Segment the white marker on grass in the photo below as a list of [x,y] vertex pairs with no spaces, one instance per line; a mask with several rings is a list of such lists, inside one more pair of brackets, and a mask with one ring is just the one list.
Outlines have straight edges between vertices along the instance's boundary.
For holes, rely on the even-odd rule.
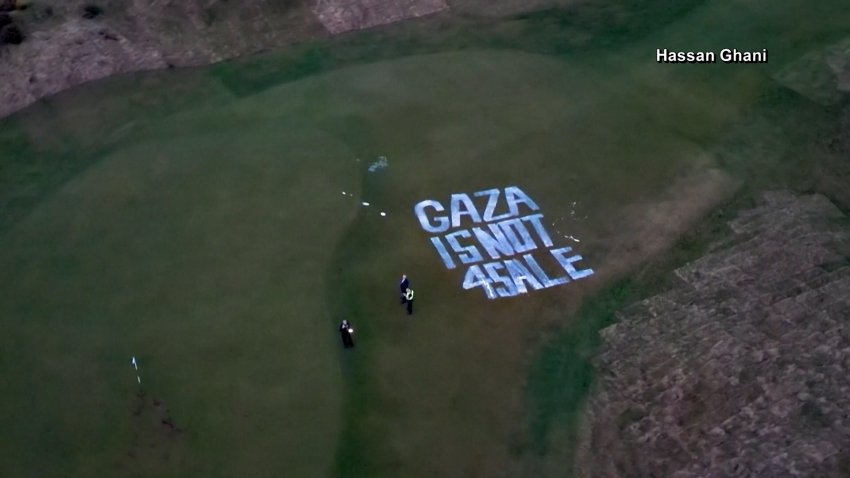
[[384,211],[380,212],[380,214],[383,218],[384,217],[386,216],[386,212],[382,212]]
[[368,202],[362,202],[361,204],[364,206],[370,206],[370,203]]
[[[138,363],[135,356],[132,356],[130,363],[134,366],[135,370],[138,371]],[[137,373],[137,381],[140,385],[141,383],[140,376]]]

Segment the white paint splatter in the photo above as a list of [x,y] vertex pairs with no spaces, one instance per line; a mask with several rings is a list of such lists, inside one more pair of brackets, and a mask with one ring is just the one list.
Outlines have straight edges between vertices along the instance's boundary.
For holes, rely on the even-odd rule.
[[368,171],[370,172],[374,172],[381,169],[388,167],[388,159],[384,156],[379,156],[378,160],[374,162],[369,166]]

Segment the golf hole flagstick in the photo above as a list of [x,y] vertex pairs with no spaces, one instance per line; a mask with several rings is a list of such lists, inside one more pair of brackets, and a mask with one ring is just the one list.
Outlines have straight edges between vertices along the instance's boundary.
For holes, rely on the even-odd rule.
[[132,356],[130,363],[133,366],[137,373],[137,381],[140,385],[141,383],[140,377],[138,373],[138,369],[139,369],[137,360],[135,356]]

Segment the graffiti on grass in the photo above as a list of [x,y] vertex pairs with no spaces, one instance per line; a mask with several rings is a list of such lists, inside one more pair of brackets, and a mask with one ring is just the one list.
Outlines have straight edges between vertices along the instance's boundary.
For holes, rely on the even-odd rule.
[[595,272],[578,264],[583,258],[570,247],[557,246],[546,229],[544,217],[537,204],[519,187],[512,186],[501,189],[489,189],[469,194],[464,193],[452,194],[447,204],[429,199],[417,203],[414,208],[415,215],[447,268],[466,267],[462,287],[467,290],[480,287],[489,299],[511,297],[589,277]]

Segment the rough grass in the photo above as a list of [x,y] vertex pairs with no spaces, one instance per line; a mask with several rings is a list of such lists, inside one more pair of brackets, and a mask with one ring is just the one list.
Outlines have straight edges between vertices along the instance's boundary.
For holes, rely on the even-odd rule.
[[516,451],[532,462],[543,461],[544,477],[553,473],[570,475],[585,403],[596,382],[597,371],[592,361],[602,345],[599,331],[617,322],[616,313],[626,305],[664,291],[670,284],[670,271],[702,256],[712,244],[722,240],[728,233],[727,221],[733,219],[736,212],[754,206],[757,189],[745,187],[729,200],[715,208],[712,213],[684,235],[664,254],[644,263],[626,277],[614,282],[587,299],[568,325],[550,334],[536,352],[529,368],[525,387],[528,425],[528,441],[526,446]]
[[673,5],[651,0],[630,0],[626,2],[594,1],[572,6],[519,15],[506,20],[475,17],[443,17],[433,21],[419,20],[322,41],[310,42],[297,47],[287,56],[276,54],[223,63],[215,66],[212,71],[236,95],[253,94],[279,84],[341,67],[413,55],[462,49],[505,48],[535,53],[560,55],[590,52],[601,49],[620,48],[640,39],[681,18],[706,0],[690,0]]

